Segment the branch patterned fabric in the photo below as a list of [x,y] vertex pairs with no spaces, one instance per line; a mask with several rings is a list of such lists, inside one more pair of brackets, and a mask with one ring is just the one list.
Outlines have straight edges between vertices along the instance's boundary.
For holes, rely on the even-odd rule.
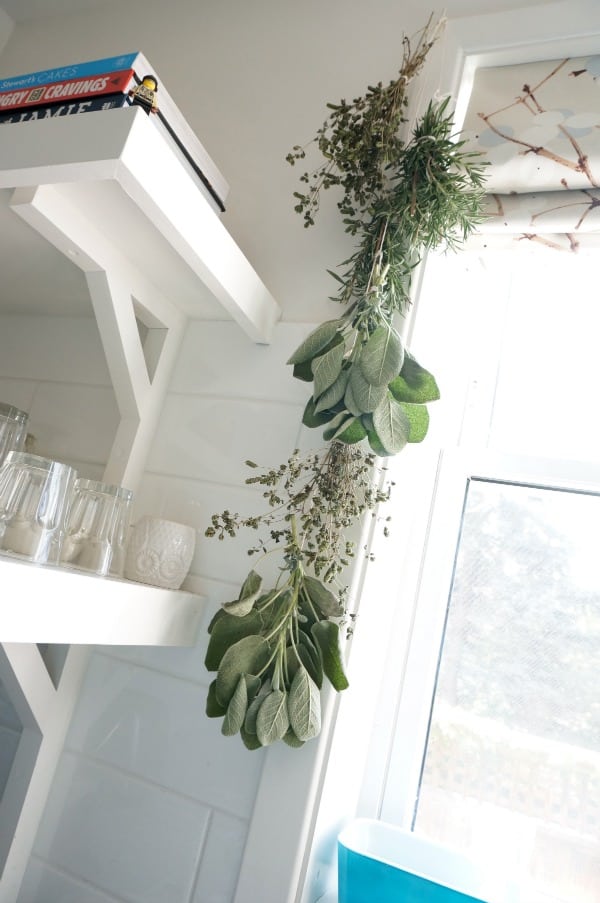
[[530,240],[571,251],[600,244],[600,55],[539,62],[477,70],[463,128],[466,148],[481,153],[490,164],[486,180],[489,195],[486,207],[488,218],[479,229],[480,233],[510,236],[512,241]]

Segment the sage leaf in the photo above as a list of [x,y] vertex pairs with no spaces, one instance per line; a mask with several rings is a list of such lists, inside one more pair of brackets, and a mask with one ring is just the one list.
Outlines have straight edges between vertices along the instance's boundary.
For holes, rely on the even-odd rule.
[[361,441],[367,436],[367,432],[360,420],[360,417],[356,417],[345,423],[337,430],[332,438],[347,444],[355,444]]
[[363,413],[355,401],[352,386],[349,379],[346,389],[344,397],[344,404],[348,411],[356,417],[361,415]]
[[343,411],[338,414],[330,421],[330,426],[323,432],[323,436],[328,442],[335,435],[341,425],[348,423],[351,418],[347,411]]
[[302,423],[309,428],[314,428],[322,425],[330,421],[336,414],[332,411],[323,411],[316,414],[314,399],[311,397],[307,403],[302,418]]
[[216,680],[213,680],[208,689],[206,704],[206,715],[211,718],[222,717],[226,714],[227,706],[222,706],[218,701],[216,697]]
[[208,626],[207,631],[210,635],[211,634],[215,625],[220,618],[226,613],[221,606],[215,613],[212,618]]
[[323,685],[323,667],[317,653],[318,664],[316,664],[311,654],[306,646],[298,642],[295,646],[286,646],[285,655],[285,660],[287,671],[288,680],[292,681],[298,668],[304,667],[308,672],[320,690]]
[[299,748],[304,745],[304,741],[300,740],[295,734],[291,728],[286,733],[282,738],[283,742],[287,745],[293,748]]
[[311,632],[321,653],[324,672],[334,688],[338,692],[345,689],[349,686],[344,670],[339,642],[339,628],[337,622],[324,620],[315,623],[311,628]]
[[251,611],[254,605],[255,597],[243,600],[237,600],[224,604],[224,610],[229,614],[236,617],[243,617]]
[[304,620],[304,624],[308,624],[309,627],[318,620],[320,620],[320,617],[316,608],[312,603],[305,587],[302,586],[298,598],[298,611]]
[[[285,665],[286,681],[291,681],[299,668],[303,663],[299,646],[287,645],[285,651]],[[303,650],[304,656],[308,658],[308,654],[306,649]]]
[[384,324],[377,327],[371,335],[362,350],[358,363],[362,373],[369,384],[379,387],[387,385],[391,379],[399,373],[402,367],[404,355],[404,348],[399,335],[393,327]]
[[389,384],[389,390],[398,402],[425,403],[438,400],[440,396],[439,388],[433,375],[419,364],[410,353],[406,351],[402,368],[399,374]]
[[369,413],[373,412],[386,396],[388,391],[386,386],[375,386],[368,382],[363,375],[359,366],[356,363],[352,368],[349,381],[349,387],[352,393],[352,398],[358,410],[362,413]]
[[323,682],[323,668],[321,656],[313,640],[303,629],[298,630],[298,641],[297,646],[303,663],[320,690]]
[[235,616],[240,617],[247,615],[252,609],[259,596],[262,579],[259,574],[251,570],[241,587],[238,599],[223,606],[226,612]]
[[221,727],[221,731],[224,736],[233,736],[240,730],[243,725],[248,705],[248,697],[246,681],[243,674],[239,679],[233,695],[227,707],[226,713]]
[[398,453],[408,442],[410,431],[410,423],[406,414],[400,404],[395,401],[388,393],[382,402],[373,413],[373,422],[376,433],[385,451],[390,455]]
[[383,446],[374,428],[370,428],[372,429],[367,430],[367,436],[368,442],[373,452],[379,456],[384,457],[390,455]]
[[244,722],[244,729],[250,734],[256,734],[256,722],[258,711],[263,701],[271,690],[270,684],[268,681],[261,686],[260,690],[248,707]]
[[258,613],[254,610],[242,618],[223,611],[220,618],[216,620],[212,629],[205,657],[205,665],[208,671],[217,671],[224,655],[230,647],[244,637],[261,632],[262,622]]
[[262,746],[256,735],[257,734],[249,734],[243,725],[240,730],[240,735],[245,747],[249,750],[256,750],[261,748]]
[[312,382],[313,378],[311,363],[308,359],[307,361],[294,365],[293,370],[293,376],[301,381]]
[[400,405],[408,419],[409,423],[409,434],[408,443],[415,443],[421,442],[425,437],[428,431],[429,423],[429,414],[426,406],[421,404],[400,403]]
[[269,659],[269,645],[262,636],[251,635],[243,638],[229,648],[221,661],[216,680],[216,696],[221,705],[228,705],[230,700],[234,693],[240,677],[244,674],[258,674],[266,665]]
[[319,734],[321,729],[321,711],[319,690],[304,667],[299,667],[293,679],[289,690],[287,703],[290,726],[298,739],[305,741],[313,738]]
[[349,371],[343,368],[338,377],[323,393],[319,398],[315,406],[315,414],[317,414],[331,408],[344,398],[345,392],[349,377]]
[[343,613],[344,609],[338,597],[328,589],[324,585],[321,581],[316,578],[309,575],[304,575],[303,583],[311,601],[321,612],[324,616],[340,617]]
[[317,327],[300,345],[287,361],[287,365],[300,364],[306,361],[310,361],[335,338],[342,321],[337,319],[324,322]]
[[246,674],[245,679],[247,690],[248,703],[255,698],[261,688],[262,682],[261,678],[258,675]]
[[244,581],[240,590],[239,599],[241,601],[251,598],[254,600],[258,597],[262,581],[261,576],[256,571],[251,570]]
[[339,342],[331,347],[328,351],[313,359],[312,363],[312,367],[314,382],[314,397],[317,398],[336,381],[341,371],[345,352],[345,347],[341,335]]
[[264,699],[258,711],[256,722],[256,731],[258,739],[262,746],[267,746],[282,738],[289,728],[289,720],[287,706],[287,694],[281,690],[272,690],[270,694]]

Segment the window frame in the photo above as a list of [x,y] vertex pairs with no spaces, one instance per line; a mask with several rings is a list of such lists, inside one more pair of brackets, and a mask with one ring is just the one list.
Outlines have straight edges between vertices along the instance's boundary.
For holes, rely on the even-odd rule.
[[381,794],[380,818],[410,830],[413,826],[433,704],[437,674],[466,498],[470,481],[481,480],[546,489],[600,495],[600,463],[508,455],[484,451],[456,449],[441,453],[431,516],[424,542],[419,584],[415,600],[415,613],[404,678],[399,696],[388,768]]

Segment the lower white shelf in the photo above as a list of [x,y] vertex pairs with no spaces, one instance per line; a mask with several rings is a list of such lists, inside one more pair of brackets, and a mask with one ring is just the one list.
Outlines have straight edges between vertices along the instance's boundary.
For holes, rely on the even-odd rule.
[[205,600],[196,594],[159,588],[120,579],[102,577],[57,567],[35,565],[0,555],[0,643],[46,643],[88,645],[95,644],[189,646],[195,645]]

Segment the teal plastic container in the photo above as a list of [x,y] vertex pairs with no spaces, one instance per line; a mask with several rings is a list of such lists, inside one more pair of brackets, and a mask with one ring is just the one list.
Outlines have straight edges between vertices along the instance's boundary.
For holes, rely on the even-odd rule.
[[338,836],[338,903],[513,903],[516,899],[501,882],[500,878],[479,867],[460,853],[383,822],[369,819],[355,819]]

